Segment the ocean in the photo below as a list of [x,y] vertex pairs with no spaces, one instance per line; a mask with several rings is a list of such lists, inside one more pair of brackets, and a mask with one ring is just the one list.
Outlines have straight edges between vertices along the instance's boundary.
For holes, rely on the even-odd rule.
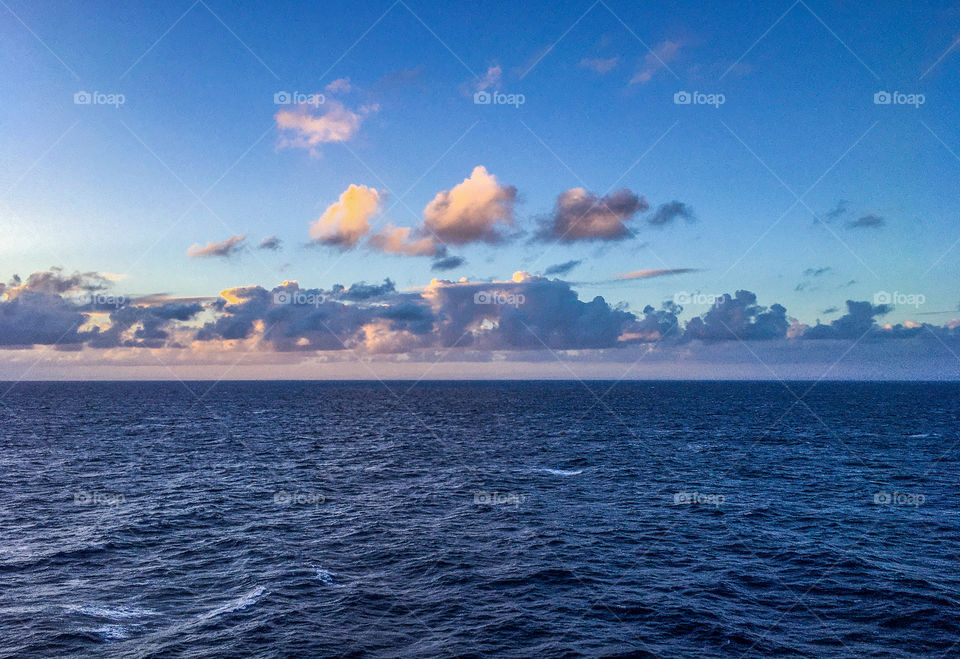
[[0,657],[504,657],[953,656],[960,654],[960,426],[960,385],[951,383],[571,382],[188,382],[120,383],[6,383],[0,411]]

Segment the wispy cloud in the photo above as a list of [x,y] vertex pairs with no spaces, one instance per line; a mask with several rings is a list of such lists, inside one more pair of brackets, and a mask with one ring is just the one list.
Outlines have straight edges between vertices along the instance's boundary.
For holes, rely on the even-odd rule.
[[228,258],[243,250],[245,246],[246,234],[242,235],[236,235],[222,241],[216,242],[209,242],[205,245],[195,244],[190,247],[187,251],[188,256],[196,258],[213,257],[221,257]]

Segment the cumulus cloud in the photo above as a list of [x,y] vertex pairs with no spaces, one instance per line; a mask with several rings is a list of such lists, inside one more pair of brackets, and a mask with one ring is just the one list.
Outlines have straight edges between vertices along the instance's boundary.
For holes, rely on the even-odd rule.
[[431,236],[417,237],[412,229],[408,227],[395,227],[389,225],[383,229],[371,235],[369,241],[370,247],[389,254],[398,254],[412,256],[434,256],[441,255],[445,249]]
[[847,223],[847,228],[880,228],[886,224],[885,218],[875,214],[867,214]]
[[602,75],[609,72],[616,66],[619,61],[619,57],[612,57],[610,58],[585,58],[580,61],[579,66],[582,68],[588,69]]
[[275,251],[280,249],[282,242],[276,235],[271,235],[260,240],[258,247],[260,249]]
[[310,225],[310,237],[314,242],[348,249],[353,247],[370,232],[370,219],[380,212],[383,200],[384,193],[363,185],[351,184],[340,196],[337,202],[330,205],[319,218]]
[[679,218],[689,222],[696,220],[694,212],[690,206],[680,201],[675,200],[659,206],[651,217],[648,218],[648,224],[655,226],[664,226],[672,223]]
[[457,348],[490,358],[496,352],[558,350],[577,351],[619,349],[629,345],[668,346],[676,352],[747,341],[795,347],[790,350],[813,350],[800,346],[830,345],[827,339],[872,342],[909,339],[960,342],[960,319],[940,326],[910,321],[880,325],[877,320],[891,310],[889,306],[849,300],[846,314],[830,323],[810,327],[788,317],[782,305],[761,306],[753,292],[742,290],[720,296],[707,311],[683,324],[677,319],[684,309],[672,302],[647,306],[638,314],[598,297],[582,300],[569,282],[518,272],[508,281],[434,280],[421,290],[398,291],[392,280],[323,289],[301,287],[297,281],[286,281],[271,289],[255,285],[228,288],[215,298],[174,299],[159,295],[130,299],[105,295],[110,282],[97,272],[68,274],[52,269],[0,285],[0,346],[9,349],[51,344],[61,350],[146,348],[183,349],[209,354],[234,349],[295,353],[351,350],[368,353],[393,353],[412,359],[415,353]]
[[620,274],[616,278],[620,280],[625,280],[644,279],[683,274],[695,272],[699,272],[699,269],[691,268],[670,268],[668,269],[651,269],[637,270]]
[[243,235],[236,235],[222,241],[216,242],[209,242],[205,245],[195,244],[188,248],[187,252],[188,256],[195,258],[216,257],[230,258],[244,249],[247,235]]
[[890,312],[891,307],[885,304],[874,305],[866,301],[860,301],[846,300],[847,313],[828,325],[819,324],[808,329],[802,336],[806,339],[849,339],[858,340],[872,330],[877,330],[876,318]]
[[656,45],[644,58],[641,68],[637,71],[630,81],[630,84],[643,84],[649,82],[658,71],[664,68],[677,57],[683,44],[679,41],[665,40]]
[[302,148],[314,150],[319,145],[325,143],[346,142],[356,135],[365,117],[379,108],[375,106],[363,106],[356,112],[346,108],[340,101],[330,100],[321,106],[322,114],[315,114],[308,105],[300,105],[291,110],[283,109],[276,113],[275,120],[281,135],[279,146],[283,148]]
[[750,291],[738,290],[732,298],[728,293],[717,299],[711,308],[704,315],[691,319],[685,327],[684,340],[721,341],[719,340],[765,340],[785,338],[790,323],[787,319],[785,306],[774,304],[768,308],[758,305],[756,295]]
[[566,262],[554,265],[547,268],[544,272],[545,275],[566,275],[576,267],[580,265],[583,261],[581,260],[571,260]]
[[477,241],[496,243],[503,240],[502,227],[512,226],[514,222],[513,209],[517,194],[516,187],[501,184],[482,166],[476,166],[469,177],[449,190],[439,192],[424,210],[424,229],[444,243],[460,245]]
[[623,188],[603,197],[579,187],[567,190],[559,195],[552,217],[540,227],[538,235],[541,239],[550,239],[569,242],[595,240],[610,241],[621,240],[633,235],[624,223],[631,220],[636,213],[645,211],[649,206],[645,198]]

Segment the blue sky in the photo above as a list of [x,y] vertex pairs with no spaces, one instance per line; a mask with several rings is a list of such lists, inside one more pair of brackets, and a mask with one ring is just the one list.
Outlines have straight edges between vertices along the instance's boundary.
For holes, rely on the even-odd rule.
[[[77,7],[10,0],[0,10],[0,64],[6,97],[0,108],[0,209],[2,278],[53,267],[124,275],[116,286],[129,295],[208,296],[241,284],[272,288],[285,278],[318,288],[391,278],[400,290],[427,285],[432,277],[507,280],[517,269],[537,274],[560,262],[583,261],[565,276],[585,300],[599,294],[636,312],[685,292],[722,293],[748,288],[765,305],[779,303],[805,325],[838,318],[847,299],[872,301],[879,290],[924,295],[923,307],[897,305],[882,320],[944,323],[957,316],[960,219],[959,47],[960,7],[956,1],[926,4],[826,2],[710,5],[683,1],[652,9],[631,3],[477,3],[468,7],[422,2],[325,3],[285,2],[244,6],[214,0],[174,2],[148,7],[102,2]],[[349,250],[310,242],[310,226],[352,183],[380,190],[386,200],[371,225],[418,228],[433,197],[465,180],[478,165],[516,191],[511,237],[497,244],[476,241],[448,248],[466,264],[442,273],[432,271],[430,257],[389,255],[359,245]],[[636,238],[551,244],[531,238],[566,190],[579,187],[600,195],[622,187],[646,198],[651,208],[624,221]],[[325,94],[326,104],[305,110],[320,117],[338,103],[362,119],[346,140],[318,143],[311,149],[285,147],[273,95],[279,91]],[[245,234],[250,248],[227,258],[190,258],[188,248]],[[660,205],[677,200],[691,208],[696,218],[656,227],[646,221]],[[473,92],[481,88],[525,97],[521,106],[474,104]],[[122,106],[74,104],[79,90],[124,95]],[[675,104],[680,91],[723,94],[721,106]],[[924,95],[920,106],[874,103],[878,91]],[[612,282],[624,272],[677,268],[696,270],[685,274]],[[256,250],[257,241],[273,234],[283,241],[280,251]],[[688,306],[683,319],[705,311]]]

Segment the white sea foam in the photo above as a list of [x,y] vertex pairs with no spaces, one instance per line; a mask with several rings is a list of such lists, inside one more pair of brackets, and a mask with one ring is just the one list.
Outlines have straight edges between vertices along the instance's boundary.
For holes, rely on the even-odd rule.
[[200,621],[208,620],[224,614],[243,609],[256,603],[265,592],[264,587],[258,586],[236,599],[201,615],[196,618]]
[[126,628],[120,625],[105,625],[95,629],[87,630],[88,632],[96,635],[105,640],[120,640],[129,638],[129,634]]
[[555,469],[545,468],[540,471],[554,475],[559,476],[573,476],[582,474],[584,470],[583,469],[575,470],[569,470]]

